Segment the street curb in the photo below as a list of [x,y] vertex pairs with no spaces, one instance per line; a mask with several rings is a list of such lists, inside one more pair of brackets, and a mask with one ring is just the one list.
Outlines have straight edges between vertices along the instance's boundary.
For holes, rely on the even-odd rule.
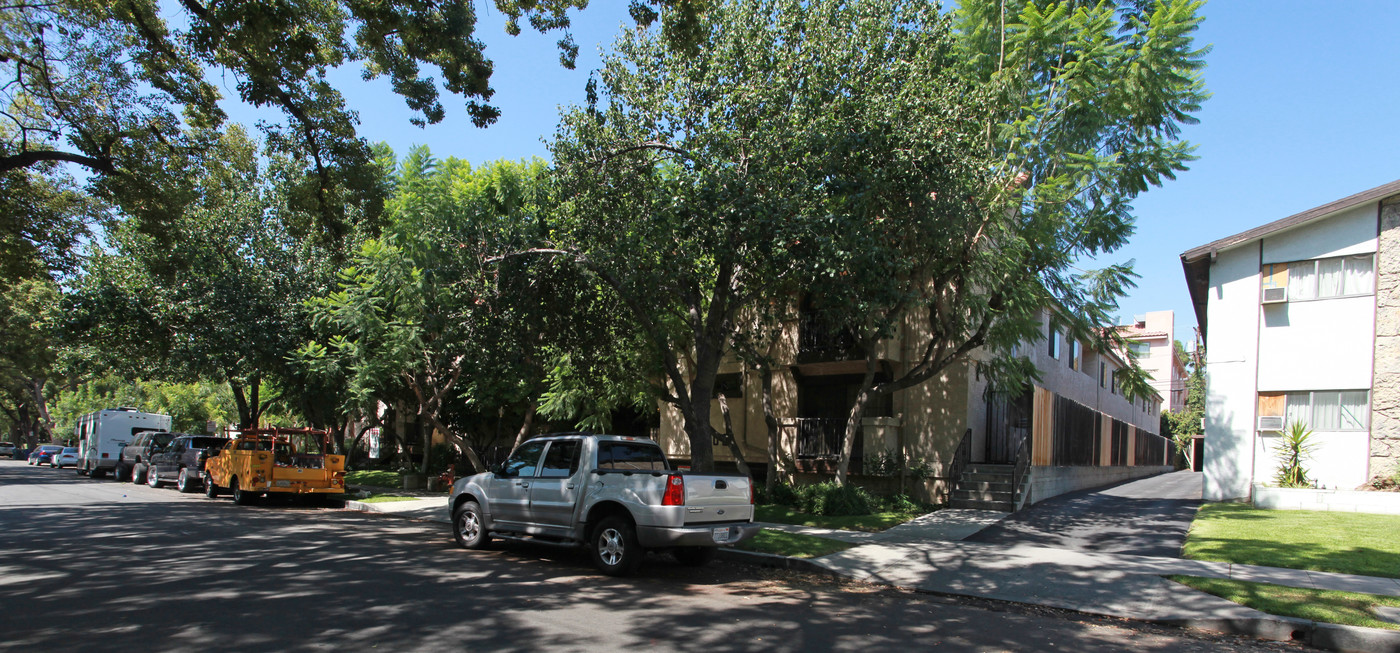
[[835,577],[846,577],[841,574],[807,559],[796,558],[772,554],[721,547],[718,552],[718,557],[733,562],[755,566],[802,571]]

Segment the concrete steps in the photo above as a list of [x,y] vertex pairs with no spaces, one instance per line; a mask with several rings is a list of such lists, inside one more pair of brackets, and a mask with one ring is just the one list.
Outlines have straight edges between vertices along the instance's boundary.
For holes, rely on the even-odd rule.
[[960,478],[955,482],[950,500],[950,507],[957,508],[1014,512],[1016,503],[1015,489],[1013,485],[1014,466],[980,463],[974,463],[968,465],[963,471]]

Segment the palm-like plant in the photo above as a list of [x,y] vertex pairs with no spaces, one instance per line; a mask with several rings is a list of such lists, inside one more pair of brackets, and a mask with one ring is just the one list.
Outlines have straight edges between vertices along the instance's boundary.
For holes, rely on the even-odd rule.
[[1307,477],[1307,472],[1303,465],[1304,458],[1310,458],[1316,444],[1311,439],[1314,432],[1301,421],[1293,421],[1283,433],[1274,450],[1279,455],[1280,465],[1275,479],[1279,486],[1293,488],[1308,487],[1312,484]]

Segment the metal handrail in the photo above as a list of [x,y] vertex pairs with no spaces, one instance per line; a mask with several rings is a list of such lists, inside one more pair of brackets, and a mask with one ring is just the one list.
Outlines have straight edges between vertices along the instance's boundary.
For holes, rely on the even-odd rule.
[[1031,461],[1030,446],[1031,437],[1024,437],[1021,441],[1017,449],[1015,466],[1013,470],[1013,492],[1012,496],[1013,512],[1017,511],[1023,506],[1024,496],[1022,485],[1027,476]]
[[958,482],[963,471],[970,459],[970,453],[972,434],[972,429],[968,428],[965,432],[957,448],[954,453],[949,469],[948,480],[948,489],[949,497],[951,498],[954,484]]

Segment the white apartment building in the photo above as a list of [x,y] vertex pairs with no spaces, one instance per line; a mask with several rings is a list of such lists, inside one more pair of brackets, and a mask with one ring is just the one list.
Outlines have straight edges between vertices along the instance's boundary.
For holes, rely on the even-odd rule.
[[1294,421],[1302,421],[1314,431],[1317,449],[1303,464],[1318,487],[1352,489],[1378,476],[1390,474],[1400,454],[1400,258],[1400,180],[1186,251],[1181,257],[1201,333],[1205,339],[1207,384],[1205,430],[1204,498],[1209,501],[1251,498],[1252,485],[1271,483],[1280,464],[1275,449],[1281,431]]

